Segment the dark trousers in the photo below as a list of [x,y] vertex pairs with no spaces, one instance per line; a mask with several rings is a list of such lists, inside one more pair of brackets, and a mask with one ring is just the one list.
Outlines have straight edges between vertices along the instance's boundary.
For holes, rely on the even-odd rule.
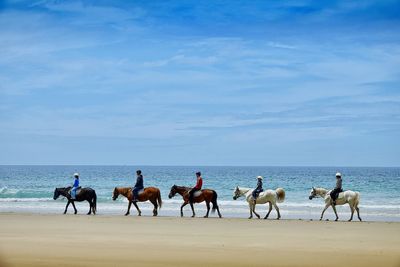
[[255,201],[256,198],[257,200],[258,195],[262,192],[264,191],[261,189],[255,189],[254,191],[253,189],[252,195]]
[[343,191],[341,188],[337,188],[333,189],[330,193],[330,195],[333,201],[336,201],[338,197],[340,192],[344,192]]
[[140,191],[144,188],[138,188],[134,187],[132,191],[133,192],[133,196],[134,200],[137,200],[139,195],[138,196],[139,191]]
[[200,189],[194,188],[190,190],[189,193],[189,202],[192,203],[193,203],[194,199],[193,201],[194,197],[194,193],[201,190],[198,190]]

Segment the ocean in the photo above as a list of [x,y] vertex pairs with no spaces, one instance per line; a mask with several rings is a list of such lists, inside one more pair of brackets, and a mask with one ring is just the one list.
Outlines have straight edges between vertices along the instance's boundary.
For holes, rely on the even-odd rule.
[[[283,219],[310,219],[317,220],[324,206],[323,199],[308,200],[308,196],[312,186],[330,188],[335,187],[335,173],[339,171],[343,176],[343,190],[352,190],[361,192],[360,211],[361,217],[367,221],[400,221],[400,168],[372,167],[201,167],[175,166],[14,166],[1,165],[0,170],[0,212],[55,214],[63,212],[66,202],[64,198],[53,200],[54,187],[64,187],[73,184],[72,173],[80,172],[80,182],[83,187],[90,187],[96,190],[98,201],[97,205],[98,215],[110,215],[121,216],[125,213],[127,206],[127,200],[120,198],[115,202],[111,199],[114,186],[132,186],[135,181],[135,171],[140,168],[144,174],[145,186],[154,186],[160,188],[162,194],[163,206],[159,212],[159,216],[179,216],[182,201],[179,195],[172,199],[168,199],[168,194],[172,185],[194,186],[195,182],[195,171],[201,171],[203,178],[203,187],[217,190],[219,206],[223,217],[240,217],[247,218],[249,213],[247,204],[243,197],[235,201],[232,197],[233,191],[236,186],[249,187],[256,187],[256,177],[261,174],[264,178],[264,188],[273,189],[280,187],[284,188],[286,192],[286,200],[278,205]],[[350,215],[349,206],[338,206],[339,220],[347,220]],[[139,203],[143,216],[151,216],[152,205],[148,203]],[[77,203],[78,214],[85,214],[88,210],[88,203]],[[195,204],[197,216],[203,216],[205,212],[205,204]],[[267,205],[258,205],[257,210],[262,217],[267,213]],[[324,214],[326,219],[335,219],[331,208]],[[184,210],[185,216],[191,216],[190,206],[186,206]],[[269,218],[276,218],[276,213],[274,209]],[[136,211],[133,206],[130,214],[135,215]],[[71,206],[68,213],[72,214],[73,210]]]

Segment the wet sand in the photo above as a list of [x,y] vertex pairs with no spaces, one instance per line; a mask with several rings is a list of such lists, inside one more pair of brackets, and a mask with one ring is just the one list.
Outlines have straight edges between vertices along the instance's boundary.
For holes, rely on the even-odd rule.
[[371,266],[400,267],[400,223],[384,222],[329,222],[289,220],[264,220],[197,218],[113,216],[60,215],[14,214],[0,213],[0,256],[4,266],[176,266],[345,266]]

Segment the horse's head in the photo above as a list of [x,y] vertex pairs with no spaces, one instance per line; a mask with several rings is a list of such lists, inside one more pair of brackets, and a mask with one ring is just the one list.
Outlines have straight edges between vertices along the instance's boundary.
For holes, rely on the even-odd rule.
[[60,190],[59,188],[55,188],[54,194],[53,197],[54,201],[55,200],[61,195]]
[[315,188],[313,186],[312,188],[309,195],[309,200],[311,200],[316,197],[317,197],[317,192]]
[[170,199],[174,197],[176,195],[177,191],[177,186],[175,185],[174,184],[171,188],[170,192],[168,196]]
[[239,188],[238,186],[234,189],[233,194],[233,198],[234,200],[238,199],[241,195],[241,193]]
[[120,193],[118,189],[116,188],[118,187],[115,187],[113,193],[112,199],[115,201],[118,197]]

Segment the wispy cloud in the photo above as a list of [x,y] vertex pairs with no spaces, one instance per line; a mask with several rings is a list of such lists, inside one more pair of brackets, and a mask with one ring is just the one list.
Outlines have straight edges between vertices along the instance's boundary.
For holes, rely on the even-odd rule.
[[[106,141],[123,150],[122,142],[129,142],[132,146],[153,148],[144,157],[162,163],[164,150],[168,146],[181,149],[171,161],[184,165],[194,146],[199,150],[199,159],[206,158],[209,152],[219,156],[220,161],[213,164],[227,164],[222,151],[233,154],[241,152],[263,157],[259,147],[276,154],[296,150],[297,156],[288,156],[286,165],[296,164],[302,152],[306,154],[310,146],[316,151],[329,145],[346,146],[353,150],[361,149],[362,142],[372,144],[377,155],[382,153],[382,144],[400,152],[398,145],[393,143],[400,132],[399,120],[400,114],[399,68],[400,64],[400,35],[397,30],[400,20],[396,11],[400,5],[392,1],[365,1],[361,3],[308,1],[246,2],[188,2],[172,1],[132,2],[64,1],[6,2],[0,8],[0,132],[3,141],[21,148],[17,139],[24,139],[26,147],[30,136],[41,142],[47,137],[64,148],[69,141],[82,146],[90,139]],[[326,162],[325,151],[319,151],[315,157],[315,164]],[[358,165],[371,164],[379,158],[361,158]],[[109,152],[122,161],[129,151],[120,155],[110,147]],[[8,145],[6,155],[22,151]],[[44,163],[57,156],[53,154],[42,158]],[[237,163],[244,158],[227,157]],[[195,162],[196,158],[190,163],[209,164],[214,162]],[[345,164],[347,158],[337,154]],[[396,152],[390,152],[386,158],[392,157]],[[10,162],[0,156],[0,162]]]

